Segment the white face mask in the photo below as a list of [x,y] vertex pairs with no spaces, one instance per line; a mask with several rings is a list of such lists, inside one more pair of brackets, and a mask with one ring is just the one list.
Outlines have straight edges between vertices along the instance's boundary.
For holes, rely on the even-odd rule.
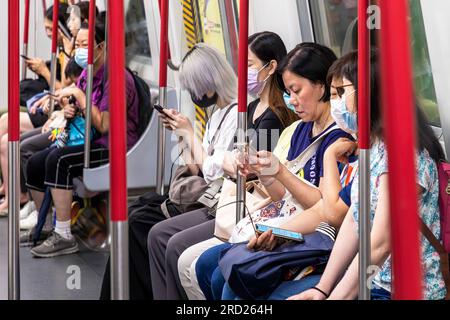
[[334,120],[339,127],[344,131],[351,134],[356,134],[358,130],[357,114],[349,111],[346,104],[346,98],[352,94],[353,94],[357,91],[353,91],[347,95],[344,93],[341,98],[335,99],[330,99],[331,109],[331,114]]

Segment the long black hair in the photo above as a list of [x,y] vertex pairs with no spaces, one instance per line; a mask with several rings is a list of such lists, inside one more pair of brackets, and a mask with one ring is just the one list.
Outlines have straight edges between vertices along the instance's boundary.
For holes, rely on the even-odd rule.
[[324,102],[328,102],[330,99],[330,87],[327,81],[327,77],[328,71],[333,63],[338,59],[335,54],[329,47],[314,43],[306,43],[306,42],[298,45],[289,53],[279,66],[279,71],[282,75],[286,70],[291,72],[309,80],[311,83],[324,85],[324,94],[319,101]]
[[[379,78],[379,55],[378,50],[372,49],[370,54],[371,72],[370,76],[371,86],[371,102],[370,123],[371,137],[372,141],[377,138],[383,140],[383,123],[380,97]],[[416,125],[417,143],[419,150],[427,150],[433,160],[438,163],[441,160],[446,159],[441,145],[428,123],[429,122],[425,114],[419,106],[417,100],[415,100]],[[358,52],[354,51],[345,55],[335,62],[328,72],[327,82],[331,85],[332,80],[345,78],[350,81],[358,93]],[[357,106],[357,98],[356,103]]]
[[[270,61],[274,60],[279,64],[287,56],[287,50],[284,43],[278,34],[266,31],[264,32],[256,33],[250,36],[248,40],[250,51],[260,60],[265,64],[269,63]],[[288,126],[298,119],[294,113],[287,109],[283,96],[285,88],[281,74],[275,72],[272,79],[269,84],[270,88],[269,97],[269,106],[278,118],[284,127]]]

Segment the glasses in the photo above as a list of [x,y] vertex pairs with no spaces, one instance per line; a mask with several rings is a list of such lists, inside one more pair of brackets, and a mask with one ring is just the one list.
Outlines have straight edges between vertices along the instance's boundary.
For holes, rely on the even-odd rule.
[[348,85],[338,86],[339,87],[332,86],[332,88],[334,88],[337,92],[337,96],[338,94],[339,98],[343,98],[341,97],[343,96],[345,92],[345,88],[351,86],[353,86],[353,84],[346,84]]

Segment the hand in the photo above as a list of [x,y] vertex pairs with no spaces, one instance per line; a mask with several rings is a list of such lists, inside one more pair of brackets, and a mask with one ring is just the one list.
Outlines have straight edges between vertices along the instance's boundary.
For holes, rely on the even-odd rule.
[[26,64],[29,69],[39,75],[43,75],[45,73],[43,72],[49,71],[46,64],[45,65],[45,61],[39,58],[32,58],[34,59],[26,60]]
[[[173,109],[165,109],[163,112],[168,115],[166,116],[159,112],[159,116],[162,122],[166,129],[176,131],[175,133],[179,136],[181,136],[183,132],[193,132],[192,124],[188,118],[182,114]],[[180,132],[182,133],[177,133],[177,131]]]
[[70,104],[68,104],[64,107],[63,111],[64,113],[64,117],[67,119],[73,119],[75,116],[77,112],[77,108],[74,106]]
[[233,178],[236,178],[237,167],[236,154],[236,150],[231,151],[233,152],[226,151],[228,152],[225,152],[222,167],[225,174]]
[[338,161],[339,162],[346,164],[348,163],[348,157],[353,154],[357,150],[358,146],[356,142],[346,138],[340,138],[327,148],[325,155],[327,157],[332,157]]
[[68,103],[68,99],[72,96],[74,96],[78,103],[81,110],[82,111],[84,111],[86,107],[86,96],[82,90],[77,87],[73,86],[69,87],[67,87],[63,89],[59,90],[55,93],[57,96],[56,100],[57,100],[64,105]]
[[286,300],[326,300],[326,296],[324,294],[317,290],[313,289],[309,289],[299,294],[291,296]]
[[241,163],[238,166],[241,173],[246,176],[253,173],[257,175],[261,179],[266,179],[275,178],[279,172],[280,168],[280,163],[279,159],[270,152],[266,151],[259,151],[255,154],[249,153],[249,162],[247,166]]
[[275,248],[278,243],[277,238],[272,234],[272,230],[270,229],[257,237],[253,237],[249,242],[247,246],[248,249],[252,249],[257,251],[260,250],[271,251]]
[[66,53],[70,55],[72,53],[73,49],[73,43],[72,39],[68,39],[61,31],[60,29],[59,31],[59,35],[63,42],[63,46]]

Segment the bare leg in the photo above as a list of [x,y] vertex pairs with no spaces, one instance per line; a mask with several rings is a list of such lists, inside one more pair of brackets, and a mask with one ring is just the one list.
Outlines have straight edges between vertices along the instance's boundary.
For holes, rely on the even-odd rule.
[[67,221],[71,219],[71,206],[73,199],[73,191],[71,190],[56,189],[52,188],[51,190],[53,201],[56,211],[56,221]]
[[42,205],[43,200],[45,195],[44,193],[39,191],[29,189],[33,200],[35,202],[37,211],[39,211]]

